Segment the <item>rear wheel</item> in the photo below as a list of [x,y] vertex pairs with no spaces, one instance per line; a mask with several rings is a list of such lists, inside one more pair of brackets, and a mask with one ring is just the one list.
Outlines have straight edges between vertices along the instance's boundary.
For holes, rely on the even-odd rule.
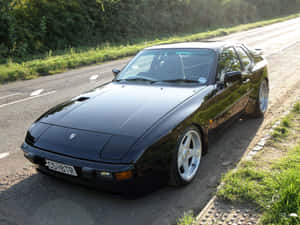
[[202,155],[202,140],[200,131],[193,125],[185,130],[179,138],[177,147],[171,168],[170,177],[170,185],[178,186],[191,183],[195,177],[199,169],[200,164]]
[[261,83],[259,89],[258,96],[255,105],[255,109],[252,115],[254,117],[263,117],[266,111],[267,111],[269,100],[269,90],[268,83],[266,79],[264,79]]

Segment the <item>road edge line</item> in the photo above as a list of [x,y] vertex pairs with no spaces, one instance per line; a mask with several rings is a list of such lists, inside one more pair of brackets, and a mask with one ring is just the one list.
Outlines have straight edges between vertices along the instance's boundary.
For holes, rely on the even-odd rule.
[[44,94],[35,96],[29,97],[19,100],[4,104],[0,105],[0,108],[3,108],[7,106],[23,102],[31,100],[36,98],[45,96],[50,95],[56,93],[56,90],[55,90],[53,91],[52,91],[45,93]]

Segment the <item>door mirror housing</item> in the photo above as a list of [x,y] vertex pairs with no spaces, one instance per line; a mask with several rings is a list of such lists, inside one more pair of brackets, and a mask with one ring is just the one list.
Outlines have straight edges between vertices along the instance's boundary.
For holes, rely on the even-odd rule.
[[228,82],[234,82],[242,79],[242,73],[239,71],[234,71],[232,72],[227,72],[225,75],[224,83],[225,81],[225,83]]
[[258,48],[254,50],[256,55],[262,56],[263,54],[263,49],[258,49]]
[[112,71],[112,72],[115,78],[121,71],[118,69],[114,68]]

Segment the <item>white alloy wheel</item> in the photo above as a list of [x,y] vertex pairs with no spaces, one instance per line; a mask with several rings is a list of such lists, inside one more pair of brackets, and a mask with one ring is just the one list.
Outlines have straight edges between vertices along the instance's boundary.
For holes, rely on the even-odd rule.
[[261,113],[265,113],[267,109],[269,100],[269,94],[268,85],[266,80],[263,80],[260,85],[259,94],[259,108],[261,112]]
[[198,132],[194,129],[189,129],[182,137],[180,141],[177,158],[177,165],[178,173],[181,179],[185,182],[190,182],[195,176],[198,170],[200,164],[202,153],[202,141],[200,136]]

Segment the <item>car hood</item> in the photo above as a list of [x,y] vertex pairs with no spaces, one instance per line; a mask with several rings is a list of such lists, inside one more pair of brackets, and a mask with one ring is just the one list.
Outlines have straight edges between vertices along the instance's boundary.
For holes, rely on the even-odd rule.
[[125,85],[112,83],[103,87],[84,94],[76,98],[71,101],[58,106],[48,112],[40,118],[39,122],[70,128],[124,136],[139,137],[148,129],[155,124],[158,120],[175,107],[190,97],[203,87],[191,88],[193,87],[162,87],[154,85]]
[[29,137],[33,137],[35,146],[43,149],[61,154],[84,159],[99,161],[109,161],[114,162],[121,159],[130,149],[137,139],[153,126],[165,115],[177,106],[202,89],[204,87],[164,87],[153,85],[125,85],[112,83],[84,94],[57,106],[45,113],[37,122],[36,127],[29,130]]

